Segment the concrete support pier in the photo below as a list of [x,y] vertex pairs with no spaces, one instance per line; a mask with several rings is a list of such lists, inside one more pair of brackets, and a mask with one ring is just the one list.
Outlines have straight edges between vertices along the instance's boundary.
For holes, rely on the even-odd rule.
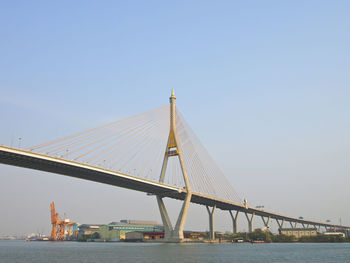
[[173,230],[170,219],[168,215],[167,211],[162,198],[158,196],[157,197],[157,201],[163,224],[164,228],[164,239],[169,239],[171,238],[173,234]]
[[236,211],[236,212],[234,215],[233,213],[230,209],[229,212],[232,220],[233,228],[233,234],[237,234],[238,230],[237,224],[237,220],[239,212],[240,211]]
[[294,222],[294,226],[292,221],[289,221],[291,226],[291,228],[296,228],[297,224],[297,222]]
[[214,205],[211,211],[209,207],[210,206],[206,206],[209,216],[209,228],[210,240],[215,240],[214,223],[214,214],[216,207],[216,205]]
[[270,219],[270,215],[267,219],[266,221],[264,217],[265,216],[261,216],[263,222],[265,227],[268,228],[269,228]]
[[184,201],[180,212],[176,223],[175,227],[173,228],[164,203],[162,198],[158,196],[157,197],[157,201],[161,216],[164,228],[164,241],[167,242],[182,242],[184,238],[183,232],[184,226],[188,211],[192,194],[188,193],[185,200]]
[[282,229],[283,227],[283,225],[285,221],[283,218],[281,221],[281,223],[277,218],[276,221],[279,227],[279,229]]
[[255,213],[252,213],[251,217],[249,218],[248,214],[246,213],[245,213],[248,223],[248,232],[251,233],[253,232],[253,220]]

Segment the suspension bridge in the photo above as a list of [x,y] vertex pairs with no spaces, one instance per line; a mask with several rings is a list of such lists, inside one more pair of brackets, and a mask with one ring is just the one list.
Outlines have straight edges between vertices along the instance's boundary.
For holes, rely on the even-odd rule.
[[[215,163],[176,107],[176,98],[172,89],[170,104],[118,121],[62,138],[25,149],[16,148],[0,145],[0,163],[54,173],[144,192],[156,197],[165,232],[164,240],[170,242],[180,242],[184,240],[183,231],[190,202],[206,206],[209,217],[210,238],[215,240],[214,221],[214,214],[216,209],[228,211],[232,220],[232,233],[237,233],[237,219],[239,214],[244,214],[247,220],[249,233],[253,231],[253,220],[260,216],[265,227],[269,227],[271,221],[275,220],[280,229],[289,222],[291,228],[296,228],[298,224],[305,228],[309,226],[348,230],[350,227],[288,216],[264,210],[249,206],[246,200],[242,201],[223,173]],[[171,222],[163,198],[171,198],[183,201],[175,226]]]

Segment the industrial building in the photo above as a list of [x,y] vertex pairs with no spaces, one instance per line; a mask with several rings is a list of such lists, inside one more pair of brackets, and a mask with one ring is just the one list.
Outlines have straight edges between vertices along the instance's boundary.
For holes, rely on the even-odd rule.
[[156,226],[160,225],[155,221],[141,220],[130,220],[124,219],[119,221],[122,223],[124,223],[132,225],[146,225],[144,226],[151,225]]
[[346,234],[342,232],[325,232],[324,235],[327,236],[332,236],[341,237],[345,238],[346,236]]
[[125,241],[135,242],[136,241],[155,240],[163,239],[164,237],[164,232],[145,232],[137,231],[133,231],[131,232],[127,232],[125,236]]
[[99,233],[99,230],[101,225],[97,224],[83,224],[79,226],[79,229],[77,237],[78,239],[82,239],[85,236],[90,236],[96,233]]
[[[131,232],[127,232],[125,235],[125,241],[130,241],[128,242],[137,241],[146,241],[163,239],[164,237],[164,231],[153,231],[151,232],[133,231]],[[204,233],[199,232],[185,231],[184,232],[184,238],[189,239],[195,239],[200,240],[200,235]]]
[[105,241],[117,241],[124,240],[126,237],[126,233],[131,232],[163,232],[164,230],[163,226],[160,225],[155,222],[148,221],[128,220],[123,220],[123,222],[112,222],[109,224],[100,226],[99,231],[100,239],[101,239]]
[[[328,235],[334,235],[338,234],[338,236],[349,237],[350,237],[350,229],[333,228],[328,228],[326,232],[326,233],[323,234]],[[343,235],[342,235],[339,233],[343,233]],[[336,233],[337,234],[332,234],[332,233]]]
[[318,235],[317,234],[317,229],[315,228],[281,228],[280,230],[279,228],[279,233],[283,235],[290,236],[295,236],[296,238],[300,238],[305,236],[309,237]]

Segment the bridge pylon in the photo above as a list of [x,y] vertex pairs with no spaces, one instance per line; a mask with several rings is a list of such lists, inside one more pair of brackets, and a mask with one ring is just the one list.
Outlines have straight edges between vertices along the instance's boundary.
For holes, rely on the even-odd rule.
[[170,99],[170,129],[167,143],[165,151],[159,182],[164,184],[164,180],[166,172],[169,157],[170,158],[178,158],[181,168],[181,170],[185,184],[186,196],[179,214],[174,228],[172,225],[166,209],[165,205],[161,196],[157,196],[157,200],[165,232],[164,239],[165,242],[182,242],[184,238],[183,231],[192,195],[192,193],[189,181],[188,176],[183,157],[177,134],[176,125],[176,98],[174,94],[174,89],[172,89],[172,93]]

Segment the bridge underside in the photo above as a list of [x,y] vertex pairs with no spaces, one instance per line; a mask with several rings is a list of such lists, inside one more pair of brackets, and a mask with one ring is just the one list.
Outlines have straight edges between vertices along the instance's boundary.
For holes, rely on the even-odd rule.
[[[8,147],[0,146],[0,163],[20,167],[49,172],[106,184],[134,190],[143,192],[161,197],[166,197],[181,200],[185,200],[187,193],[185,189],[148,180],[143,179],[128,175],[93,166],[76,162],[48,156],[36,153]],[[243,204],[236,203],[229,201],[215,198],[198,193],[192,192],[191,202],[201,205],[218,208],[222,210],[233,210],[265,217],[269,217],[274,219],[288,221],[297,223],[314,225],[328,227],[345,228],[344,226],[328,224],[291,217],[250,207],[246,208]]]
[[[4,150],[0,148],[0,163],[19,167],[26,168],[64,175],[72,177],[106,184],[120,187],[143,192],[154,195],[176,199],[180,200],[184,200],[186,196],[186,190],[177,187],[169,186],[160,183],[137,178],[130,176],[98,168],[94,169],[92,166],[79,164],[79,166],[74,163],[70,164],[67,162],[58,162],[57,158],[41,158],[34,153],[28,155]],[[243,206],[225,203],[224,201],[218,201],[200,194],[194,193],[191,198],[191,202],[203,205],[212,206],[216,204],[219,209],[226,210],[243,210]]]
[[37,170],[59,174],[68,176],[111,185],[158,195],[174,194],[181,199],[181,194],[176,187],[170,187],[168,188],[158,184],[141,179],[135,178],[131,176],[121,174],[109,171],[99,168],[94,169],[88,165],[74,164],[74,162],[66,161],[58,161],[57,158],[46,158],[43,156],[36,156],[36,153],[25,155],[14,152],[5,151],[0,148],[0,163],[15,166]]

